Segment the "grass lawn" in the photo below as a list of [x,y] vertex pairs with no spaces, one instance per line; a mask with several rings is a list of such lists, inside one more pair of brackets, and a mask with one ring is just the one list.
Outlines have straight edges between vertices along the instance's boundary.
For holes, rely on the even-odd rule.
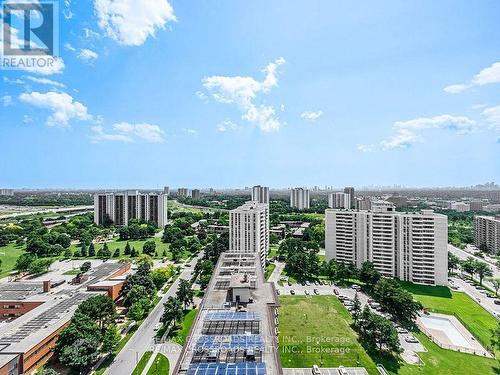
[[180,345],[184,345],[185,343],[191,327],[196,316],[197,309],[192,309],[187,311],[179,328],[178,328],[171,333],[171,340],[179,344]]
[[276,267],[277,266],[273,263],[271,263],[266,267],[265,274],[265,280],[267,281],[272,273]]
[[[375,363],[357,341],[357,335],[350,326],[352,321],[349,313],[335,296],[317,296],[313,297],[295,296],[284,296],[279,299],[281,304],[279,318],[280,322],[279,345],[279,351],[283,367],[310,367],[314,364],[320,365],[322,359],[324,367],[337,367],[341,365],[348,367],[364,366],[370,374],[378,374]],[[322,356],[320,350],[324,351]]]
[[[142,240],[132,240],[128,241],[131,247],[135,247],[135,248],[141,255],[144,243],[148,240],[154,240],[156,245],[156,251],[158,255],[155,259],[161,259],[164,252],[166,249],[168,259],[172,260],[172,254],[168,250],[170,244],[163,243],[159,237],[155,237]],[[127,241],[122,241],[117,238],[107,243],[112,255],[117,248],[121,249],[120,250],[120,257],[110,259],[131,259],[128,255],[123,254]],[[73,252],[79,248],[79,244],[73,244],[69,247]],[[96,254],[103,246],[103,244],[95,244]],[[181,258],[186,260],[191,254],[186,251]],[[85,259],[83,258],[77,258],[80,259]]]
[[167,358],[161,353],[158,353],[155,358],[153,363],[147,373],[147,375],[162,375],[169,374],[169,362]]
[[452,315],[455,315],[478,340],[484,346],[491,346],[492,331],[497,327],[498,321],[475,301],[463,292],[455,292],[444,286],[428,286],[402,282],[402,286],[407,290],[413,294],[414,298],[422,303],[424,307],[433,312]]
[[418,353],[425,365],[420,366],[410,365],[400,361],[401,368],[393,367],[389,364],[382,361],[385,367],[391,374],[406,375],[415,375],[419,374],[428,375],[471,375],[473,374],[490,375],[498,374],[500,370],[497,360],[484,358],[478,356],[446,350],[441,348],[429,340],[424,334],[421,333],[416,335],[422,344],[426,347],[427,352]]
[[278,252],[278,245],[270,245],[268,256],[268,258],[273,258],[271,257],[277,256]]
[[16,246],[13,241],[6,246],[0,247],[0,259],[2,263],[0,267],[0,278],[3,277],[8,276],[13,270],[17,259],[21,254],[25,252],[25,245],[20,246]]
[[142,373],[153,353],[150,351],[146,351],[141,358],[132,373],[132,374],[136,375],[135,374],[139,375],[142,374]]

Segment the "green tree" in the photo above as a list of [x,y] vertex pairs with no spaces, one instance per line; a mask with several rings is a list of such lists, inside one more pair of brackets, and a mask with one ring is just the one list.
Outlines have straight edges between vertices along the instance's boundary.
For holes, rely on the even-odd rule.
[[108,326],[114,323],[116,316],[116,307],[114,301],[109,297],[105,295],[96,295],[98,296],[93,296],[82,302],[78,307],[76,311],[77,312],[84,315],[89,317],[95,321],[100,328],[103,333]]
[[37,371],[36,375],[60,375],[60,373],[51,368],[46,368],[39,371]]
[[98,354],[99,341],[95,338],[91,337],[85,337],[87,338],[82,338],[75,341],[61,350],[58,356],[59,360],[62,364],[71,368],[76,371],[80,371],[86,368],[92,364],[97,360]]
[[450,252],[448,252],[448,270],[450,273],[458,269],[460,264],[460,258],[457,257],[457,256]]
[[487,263],[480,261],[476,261],[475,264],[474,268],[479,278],[480,285],[482,285],[483,280],[485,277],[489,277],[493,276],[492,270],[491,269]]
[[183,319],[183,311],[181,302],[178,300],[170,296],[164,304],[164,311],[161,320],[164,325],[167,326],[171,324],[174,326]]
[[111,251],[110,251],[107,243],[104,243],[103,247],[97,252],[97,256],[102,259],[109,259],[111,256]]
[[496,326],[498,327],[493,331],[492,339],[491,337],[491,342],[494,348],[498,350],[500,350],[500,324]]
[[135,303],[131,305],[127,313],[128,318],[135,321],[139,321],[144,317],[145,313],[144,309],[141,302],[135,302]]
[[49,269],[53,261],[51,258],[39,258],[34,260],[30,263],[28,268],[28,272],[32,274],[38,274],[48,272]]
[[83,272],[88,272],[86,271],[90,270],[91,266],[91,262],[87,261],[85,262],[80,266],[80,270]]
[[72,251],[68,248],[64,251],[64,258],[66,259],[70,259],[73,255]]
[[472,277],[473,277],[476,269],[475,265],[475,261],[473,257],[469,257],[465,260],[460,261],[460,266],[463,271],[467,273]]
[[132,247],[130,255],[130,257],[137,257],[139,255],[136,249],[134,248],[136,247]]
[[118,248],[116,248],[113,254],[113,257],[118,258],[116,257],[120,257],[120,249]]
[[124,249],[124,255],[130,255],[131,253],[131,248],[129,242],[127,242]]
[[88,252],[88,256],[90,257],[94,257],[96,254],[95,250],[95,246],[93,242],[92,241],[89,245]]
[[103,337],[103,341],[100,350],[103,353],[113,353],[117,348],[119,344],[121,337],[117,328],[116,324],[113,324],[109,325]]
[[149,240],[145,242],[143,246],[143,254],[146,254],[151,256],[154,255],[156,248],[156,244],[154,240]]
[[375,268],[372,262],[367,261],[362,264],[362,266],[359,275],[360,280],[365,283],[368,288],[373,288],[377,282],[378,282],[381,277],[381,274]]
[[186,310],[188,305],[193,303],[194,293],[191,287],[191,285],[189,281],[184,279],[181,279],[179,283],[178,290],[176,294],[176,296],[183,306]]
[[358,293],[356,293],[353,301],[352,312],[352,316],[355,324],[357,324],[359,317],[362,311],[361,308],[361,303],[358,296]]
[[489,280],[495,290],[495,295],[498,295],[498,291],[500,288],[500,278],[491,278],[487,279]]
[[24,253],[19,256],[16,261],[15,268],[17,270],[20,272],[26,272],[29,270],[31,263],[35,261],[38,257],[34,254],[28,253]]

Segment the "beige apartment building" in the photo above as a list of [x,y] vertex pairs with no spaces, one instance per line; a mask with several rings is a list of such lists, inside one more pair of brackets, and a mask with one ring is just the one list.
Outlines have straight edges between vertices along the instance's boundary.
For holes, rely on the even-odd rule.
[[292,208],[296,208],[300,210],[307,209],[311,208],[310,207],[310,198],[309,191],[308,189],[300,188],[293,188],[292,190],[291,188],[290,201],[290,205]]
[[269,208],[268,204],[253,202],[248,202],[237,208],[230,211],[229,226],[229,251],[239,253],[257,253],[263,265],[265,265],[266,256],[269,250]]
[[269,204],[269,187],[258,185],[252,187],[252,193],[251,191],[252,200],[260,203],[264,203]]
[[372,262],[378,271],[386,277],[395,277],[402,280],[425,284],[440,285],[447,285],[447,216],[434,213],[432,210],[423,210],[418,213],[406,213],[391,211],[387,211],[391,206],[379,205],[376,210],[365,211],[326,209],[326,260],[336,259],[338,261],[352,263],[359,268],[365,260]]
[[474,244],[478,249],[485,248],[488,252],[492,253],[496,253],[500,251],[500,216],[492,217],[494,216],[475,216],[473,225],[474,231]]

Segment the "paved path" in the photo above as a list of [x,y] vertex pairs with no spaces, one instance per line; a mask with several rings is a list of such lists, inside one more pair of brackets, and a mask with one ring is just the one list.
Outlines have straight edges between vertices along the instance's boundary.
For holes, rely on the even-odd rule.
[[279,278],[285,266],[285,263],[281,262],[275,262],[276,267],[275,268],[270,276],[268,280],[268,282],[273,282],[278,286],[277,282],[279,281]]
[[[106,375],[121,375],[130,374],[136,366],[136,361],[138,361],[146,351],[155,349],[154,338],[156,333],[154,329],[155,325],[159,322],[163,312],[163,303],[171,296],[175,296],[177,291],[180,279],[185,279],[189,280],[193,274],[194,266],[203,254],[202,252],[190,262],[191,266],[183,269],[180,275],[160,301],[150,313],[132,337],[120,352],[111,365],[105,372]],[[174,367],[175,363],[170,362],[170,368]]]

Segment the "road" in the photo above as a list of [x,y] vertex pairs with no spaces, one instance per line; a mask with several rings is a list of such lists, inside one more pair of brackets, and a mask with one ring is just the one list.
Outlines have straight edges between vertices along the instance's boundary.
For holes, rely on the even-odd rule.
[[[448,247],[448,251],[449,251],[458,257],[462,260],[469,258],[467,257],[471,257],[478,261],[488,264],[490,267],[493,273],[493,277],[498,278],[500,278],[500,270],[494,265],[479,257],[477,257],[468,252],[455,247],[454,246],[449,244]],[[483,283],[487,286],[491,288],[493,288],[493,287],[489,281],[483,279]]]
[[29,211],[25,211],[8,214],[0,215],[0,219],[7,219],[14,218],[20,216],[36,214],[55,213],[60,213],[77,211],[81,211],[81,213],[93,211],[94,207],[92,206],[75,206],[71,207],[49,208],[39,210]]
[[[203,256],[202,252],[190,262],[191,267],[184,267],[180,275],[161,300],[150,313],[132,337],[120,352],[111,365],[104,374],[111,375],[120,375],[131,374],[136,365],[136,361],[138,361],[146,351],[154,349],[154,338],[155,334],[154,327],[159,322],[163,312],[163,303],[171,296],[175,296],[180,279],[190,279],[193,273],[194,267],[199,258]],[[170,363],[171,368],[175,367],[175,363]]]

